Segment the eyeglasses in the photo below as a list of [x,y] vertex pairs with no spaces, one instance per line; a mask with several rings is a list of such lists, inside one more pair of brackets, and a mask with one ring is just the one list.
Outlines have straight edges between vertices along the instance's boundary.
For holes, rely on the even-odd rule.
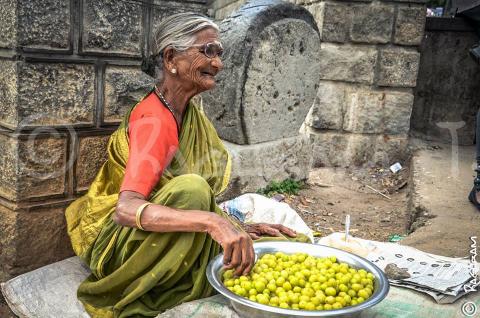
[[202,45],[192,45],[195,47],[199,47],[199,52],[203,53],[205,56],[211,59],[216,57],[217,55],[220,59],[223,55],[224,51],[223,46],[219,43],[214,42],[210,42]]

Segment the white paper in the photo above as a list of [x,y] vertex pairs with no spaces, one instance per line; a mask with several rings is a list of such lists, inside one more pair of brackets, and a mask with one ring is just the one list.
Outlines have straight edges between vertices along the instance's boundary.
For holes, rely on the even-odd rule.
[[[467,283],[475,282],[476,287],[480,285],[480,279],[475,279],[472,274],[479,275],[480,264],[473,265],[474,270],[472,272],[472,265],[468,259],[456,258],[452,258],[426,253],[412,247],[404,246],[394,243],[387,243],[360,239],[351,237],[345,244],[355,244],[362,247],[362,254],[366,250],[368,251],[367,255],[362,255],[383,270],[389,264],[394,264],[399,268],[406,269],[410,276],[409,278],[398,280],[389,280],[393,285],[400,286],[416,290],[427,294],[431,296],[439,303],[450,303],[454,301],[467,293],[463,288]],[[329,246],[340,238],[344,237],[344,233],[334,233],[319,240],[318,243]]]

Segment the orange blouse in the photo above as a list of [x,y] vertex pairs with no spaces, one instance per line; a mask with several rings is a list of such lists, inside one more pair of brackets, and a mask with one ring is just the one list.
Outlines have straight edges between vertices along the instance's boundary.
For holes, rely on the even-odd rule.
[[135,107],[130,116],[128,125],[129,145],[129,155],[124,178],[119,192],[127,190],[137,192],[148,198],[152,190],[160,178],[165,168],[168,167],[178,148],[179,138],[179,133],[176,121],[173,115],[170,111],[160,100],[156,93],[153,92],[143,100]]

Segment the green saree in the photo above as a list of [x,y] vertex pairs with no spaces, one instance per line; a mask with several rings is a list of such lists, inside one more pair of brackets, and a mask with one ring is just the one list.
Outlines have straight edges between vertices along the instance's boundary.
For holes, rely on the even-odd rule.
[[[112,134],[108,144],[108,159],[101,168],[86,194],[72,203],[66,210],[67,227],[75,253],[90,267],[92,273],[79,287],[77,295],[91,317],[112,318],[137,317],[154,317],[163,311],[185,302],[209,296],[213,293],[205,274],[208,262],[220,252],[220,246],[205,233],[165,233],[147,232],[134,228],[118,226],[111,217],[114,212],[129,153],[127,126],[131,110],[129,110],[119,128]],[[216,204],[215,197],[225,189],[229,179],[231,163],[230,157],[209,120],[194,104],[190,103],[184,116],[177,153],[148,198],[150,202],[180,209],[209,211],[227,217]],[[309,240],[306,236],[298,235],[297,240]],[[286,240],[281,237],[275,239]]]
[[[91,317],[154,317],[160,312],[184,302],[209,296],[213,291],[206,279],[205,272],[208,261],[220,252],[220,246],[204,233],[150,233],[134,228],[122,227],[114,223],[111,217],[117,204],[119,188],[123,179],[129,151],[127,125],[131,110],[129,111],[117,131],[111,135],[108,146],[108,159],[101,168],[86,194],[72,203],[66,210],[66,215],[68,230],[75,253],[90,267],[92,273],[78,288],[78,297]],[[230,171],[230,158],[209,119],[191,102],[185,114],[179,139],[179,150],[147,200],[154,203],[187,210],[197,209],[222,214],[215,202],[215,197],[225,189],[228,183]]]

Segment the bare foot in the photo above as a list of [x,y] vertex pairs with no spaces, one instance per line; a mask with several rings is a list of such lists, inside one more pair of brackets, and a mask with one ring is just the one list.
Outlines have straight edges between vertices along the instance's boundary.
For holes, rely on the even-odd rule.
[[476,198],[477,202],[480,202],[480,192],[476,192]]

